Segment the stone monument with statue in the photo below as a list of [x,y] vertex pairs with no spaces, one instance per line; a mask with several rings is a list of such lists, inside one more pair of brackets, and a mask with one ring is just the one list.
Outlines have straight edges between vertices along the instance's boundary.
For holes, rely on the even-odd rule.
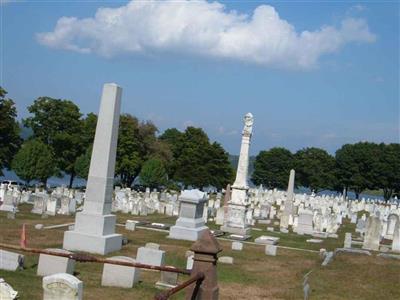
[[239,159],[235,181],[231,188],[232,191],[230,200],[228,203],[228,211],[225,219],[224,220],[224,225],[220,227],[222,231],[243,236],[246,240],[250,235],[250,230],[249,224],[246,223],[246,215],[249,207],[248,192],[249,187],[248,182],[249,152],[250,143],[252,135],[252,131],[254,119],[252,113],[247,113],[244,118],[244,127],[242,133],[242,138]]

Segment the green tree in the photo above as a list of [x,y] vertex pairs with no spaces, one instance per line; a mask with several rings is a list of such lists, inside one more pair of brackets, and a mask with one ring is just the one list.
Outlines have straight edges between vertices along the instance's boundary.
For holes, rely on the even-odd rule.
[[166,163],[169,178],[175,178],[175,174],[178,168],[177,159],[181,156],[185,137],[184,133],[181,132],[175,128],[171,128],[164,131],[164,133],[158,139],[163,142],[167,145],[170,150],[173,159],[169,159]]
[[74,165],[74,169],[76,176],[81,177],[79,178],[87,179],[89,171],[91,157],[97,122],[97,116],[93,113],[89,113],[82,121],[81,147],[85,151],[81,155],[76,158]]
[[125,186],[130,186],[139,173],[144,160],[144,149],[139,132],[139,122],[137,118],[127,114],[123,114],[120,118],[116,165],[116,175],[120,176],[122,184]]
[[219,143],[215,142],[209,146],[209,150],[208,154],[209,158],[207,162],[206,167],[208,175],[208,184],[214,186],[219,189],[225,188],[228,183],[232,183],[234,179],[234,171],[229,161],[229,155]]
[[16,122],[17,113],[14,102],[10,99],[6,99],[5,97],[7,93],[1,86],[0,89],[0,153],[0,176],[3,175],[2,170],[4,168],[10,168],[11,162],[15,154],[18,150],[21,144],[21,139],[19,135],[19,126],[17,120]]
[[289,175],[291,169],[294,168],[294,157],[292,153],[288,150],[284,148],[275,147],[267,151],[261,151],[257,156],[254,163],[254,171],[252,175],[252,181],[257,185],[262,184],[267,187],[271,189],[276,188],[282,189],[286,189]]
[[155,188],[161,185],[162,185],[166,184],[167,180],[167,173],[162,160],[158,158],[151,158],[144,163],[140,173],[140,180],[142,184],[151,188]]
[[27,110],[33,115],[23,121],[25,126],[32,129],[34,138],[39,139],[52,148],[57,161],[57,165],[59,169],[70,176],[70,181],[69,186],[72,186],[75,175],[75,161],[85,150],[82,146],[82,138],[83,126],[79,109],[71,100],[65,100],[55,99],[48,97],[39,97]]
[[338,181],[348,190],[354,190],[357,200],[361,192],[368,188],[373,189],[378,188],[379,184],[379,172],[380,158],[382,154],[382,150],[376,143],[362,142],[359,143],[343,145],[340,149],[336,151],[336,160]]
[[33,180],[37,180],[41,181],[45,186],[48,178],[58,173],[57,172],[56,160],[52,151],[52,148],[41,141],[37,139],[33,139],[25,142],[15,156],[12,162],[12,167],[15,172],[20,178],[24,180],[28,183]]
[[168,130],[159,138],[169,144],[173,155],[173,163],[170,164],[173,169],[171,178],[176,181],[182,183],[187,186],[190,185],[197,187],[202,187],[212,185],[218,188],[222,188],[228,183],[232,181],[233,171],[229,162],[228,155],[222,147],[217,143],[210,143],[208,136],[201,128],[188,127],[184,133],[180,133],[175,129]]
[[307,187],[316,192],[326,189],[332,189],[335,181],[335,161],[334,157],[328,154],[325,150],[312,147],[299,150],[295,155],[295,161],[296,179],[300,185]]
[[373,166],[375,170],[376,188],[383,188],[383,195],[385,200],[389,200],[394,193],[399,194],[400,188],[400,144],[396,143],[388,144],[383,144],[383,143],[379,145],[380,154],[378,159]]
[[91,155],[92,151],[92,146],[88,147],[90,148],[87,148],[86,152],[78,157],[75,162],[74,168],[75,170],[75,174],[79,177],[83,179],[87,180],[90,166]]

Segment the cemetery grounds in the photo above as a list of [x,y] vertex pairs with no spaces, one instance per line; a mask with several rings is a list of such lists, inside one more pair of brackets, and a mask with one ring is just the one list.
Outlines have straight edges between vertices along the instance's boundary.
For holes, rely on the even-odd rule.
[[[339,239],[328,238],[319,244],[306,243],[310,236],[266,231],[266,227],[271,225],[257,225],[253,227],[251,241],[262,235],[276,236],[280,238],[277,256],[265,256],[264,246],[245,243],[242,251],[231,251],[231,241],[218,239],[223,249],[219,256],[230,256],[234,258],[234,265],[218,263],[218,278],[220,299],[303,299],[303,285],[304,275],[309,273],[310,299],[400,299],[400,260],[377,257],[374,252],[372,256],[344,253],[338,254],[328,266],[322,267],[318,249],[324,248],[330,251],[343,246],[345,232],[355,232],[355,226],[346,219],[338,231]],[[40,215],[30,214],[31,205],[25,204],[20,205],[15,219],[7,219],[7,212],[0,212],[0,242],[18,246],[22,224],[26,223],[27,235],[27,246],[34,248],[62,248],[63,233],[69,227],[36,230],[34,226],[41,223],[45,226],[70,223],[74,223],[75,217],[58,215],[42,219]],[[90,300],[111,299],[152,299],[161,291],[154,286],[161,274],[157,271],[142,270],[140,283],[130,289],[101,287],[102,264],[77,262],[74,275],[84,282],[84,299]],[[138,247],[143,246],[148,242],[157,242],[161,249],[166,251],[166,265],[186,268],[186,254],[193,242],[167,239],[168,233],[138,228],[134,231],[128,231],[122,226],[116,226],[116,232],[128,238],[129,243],[120,250],[107,256],[121,255],[135,257]],[[19,294],[19,299],[42,299],[42,278],[35,275],[39,256],[22,252],[25,256],[25,269],[15,272],[0,270],[0,277],[4,278]],[[176,217],[155,214],[141,217],[117,212],[117,224],[125,224],[126,220],[142,220],[170,224],[175,224]],[[184,299],[184,292],[181,292],[170,299]],[[207,222],[210,229],[220,228],[212,222]],[[188,276],[180,275],[179,282],[186,280]]]

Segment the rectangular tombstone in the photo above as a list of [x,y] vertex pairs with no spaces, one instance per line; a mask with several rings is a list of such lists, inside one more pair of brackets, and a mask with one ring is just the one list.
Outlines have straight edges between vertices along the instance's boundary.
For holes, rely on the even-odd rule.
[[136,227],[136,225],[137,221],[131,220],[127,220],[125,225],[125,229],[131,231],[135,231]]
[[189,255],[187,258],[187,260],[186,269],[191,270],[192,270],[194,262],[194,253],[193,255]]
[[18,253],[16,253],[0,249],[0,270],[17,271],[15,270],[21,269],[23,268],[24,262],[24,256]]
[[43,277],[42,283],[43,291],[43,300],[83,300],[83,282],[74,276],[69,274],[63,273],[55,274]]
[[[109,286],[125,288],[132,288],[135,283],[139,282],[140,276],[140,269],[134,267],[117,265],[105,263],[103,269],[101,286]],[[129,257],[123,256],[115,256],[108,259],[125,262],[135,263],[135,259]]]
[[352,240],[352,234],[350,233],[345,233],[344,246],[344,248],[351,248]]
[[[38,276],[46,276],[59,273],[67,273],[72,275],[74,272],[75,264],[75,260],[65,257],[51,255],[45,254],[40,254],[39,259],[37,273]],[[66,254],[71,254],[71,252],[61,249],[45,249],[54,252]]]
[[232,250],[241,251],[242,251],[243,247],[243,243],[237,241],[233,241],[235,242],[232,242]]
[[160,280],[156,283],[156,287],[164,289],[169,289],[173,288],[177,286],[178,278],[178,273],[173,272],[161,271],[160,274]]
[[161,250],[158,250],[150,248],[144,247],[140,247],[139,249],[138,247],[137,255],[136,259],[138,263],[141,263],[156,266],[164,266],[165,256],[165,251]]

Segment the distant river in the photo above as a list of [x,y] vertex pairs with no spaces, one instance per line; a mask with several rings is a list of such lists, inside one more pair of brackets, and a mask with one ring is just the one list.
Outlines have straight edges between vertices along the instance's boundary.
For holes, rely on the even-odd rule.
[[[70,177],[68,175],[63,177],[52,177],[48,179],[47,183],[51,186],[61,186],[63,185],[68,186]],[[23,182],[16,174],[12,171],[3,170],[4,176],[0,176],[1,181],[6,179],[11,180]],[[75,187],[81,187],[86,186],[86,180],[79,178],[75,178],[73,185]],[[360,194],[360,200],[363,196],[365,198],[370,198],[383,199],[383,196],[377,196],[365,194]],[[326,195],[335,195],[338,193],[331,191],[326,190],[317,194],[321,195],[325,194]],[[308,189],[303,189],[299,189],[294,192],[299,193],[304,193],[309,194],[312,192]],[[349,191],[347,196],[351,199],[355,199],[355,193],[350,191]],[[38,183],[33,181],[31,184]]]

